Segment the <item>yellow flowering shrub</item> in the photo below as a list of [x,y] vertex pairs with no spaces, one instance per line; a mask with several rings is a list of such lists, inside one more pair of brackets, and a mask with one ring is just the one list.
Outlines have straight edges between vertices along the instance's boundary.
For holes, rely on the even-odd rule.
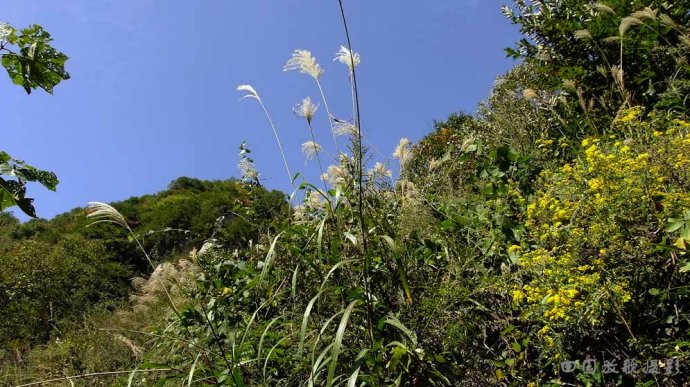
[[616,133],[605,136],[585,138],[581,143],[582,151],[579,157],[567,164],[543,171],[540,176],[537,192],[528,204],[525,224],[531,243],[510,247],[508,252],[519,255],[518,264],[521,281],[511,288],[513,305],[521,312],[521,320],[537,323],[538,337],[547,349],[558,345],[558,331],[571,333],[576,328],[582,330],[626,321],[625,310],[640,290],[632,286],[640,270],[656,267],[668,258],[654,249],[665,235],[663,230],[666,220],[690,207],[690,124],[684,121],[655,118],[641,121],[642,109],[634,108],[621,113],[614,126]]

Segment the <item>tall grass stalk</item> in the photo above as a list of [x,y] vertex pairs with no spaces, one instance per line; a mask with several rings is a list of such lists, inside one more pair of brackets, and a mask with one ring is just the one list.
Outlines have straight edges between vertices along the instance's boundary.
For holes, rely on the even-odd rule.
[[[370,258],[368,252],[368,246],[367,231],[364,214],[363,169],[363,155],[360,108],[354,56],[350,54],[350,59],[355,111],[354,123],[357,130],[356,137],[355,152],[357,156],[358,201],[358,214],[362,238],[362,257],[364,261],[362,272],[365,294],[366,311],[368,330],[372,346],[375,344],[373,330],[371,297],[368,278],[370,267]],[[338,0],[342,20],[347,43],[348,50],[353,53],[352,45],[345,12],[342,0]]]
[[271,116],[268,111],[259,95],[254,88],[250,85],[239,85],[237,88],[238,91],[244,91],[248,93],[240,99],[251,98],[257,100],[263,111],[268,120],[271,127],[284,163],[289,182],[293,188],[293,192],[290,196],[290,201],[292,204],[292,198],[297,193],[297,189],[294,183],[293,175],[290,171],[286,156],[284,151],[274,123]]

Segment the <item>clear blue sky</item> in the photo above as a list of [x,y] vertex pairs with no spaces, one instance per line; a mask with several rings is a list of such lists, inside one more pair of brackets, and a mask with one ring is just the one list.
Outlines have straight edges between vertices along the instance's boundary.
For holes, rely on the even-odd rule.
[[[296,72],[283,73],[282,68],[294,49],[310,49],[325,70],[322,81],[333,114],[350,119],[348,76],[342,65],[332,62],[333,55],[345,41],[336,0],[207,0],[203,1],[121,0],[3,0],[0,19],[20,28],[38,22],[55,37],[54,45],[70,57],[67,67],[73,78],[59,85],[52,96],[38,90],[28,97],[20,87],[13,86],[7,76],[0,76],[3,140],[1,148],[17,158],[57,173],[61,181],[57,194],[31,185],[39,216],[48,218],[90,201],[114,201],[163,190],[171,180],[183,175],[205,179],[223,179],[239,175],[237,149],[242,140],[247,140],[265,186],[286,191],[289,186],[271,131],[258,105],[252,100],[237,101],[242,94],[235,91],[237,84],[251,83],[260,93],[278,126],[293,171],[301,171],[311,178],[317,177],[315,161],[306,166],[299,145],[310,138],[303,122],[294,116],[291,107],[307,95],[318,101],[319,94],[311,78]],[[507,71],[513,64],[501,50],[517,39],[517,31],[499,12],[504,0],[438,0],[416,1],[384,0],[346,0],[345,5],[349,17],[354,49],[363,56],[358,68],[364,133],[374,152],[373,161],[387,161],[401,136],[417,141],[432,129],[433,121],[456,111],[474,112],[478,102],[486,98],[495,77]],[[315,118],[317,141],[333,149],[323,105]]]

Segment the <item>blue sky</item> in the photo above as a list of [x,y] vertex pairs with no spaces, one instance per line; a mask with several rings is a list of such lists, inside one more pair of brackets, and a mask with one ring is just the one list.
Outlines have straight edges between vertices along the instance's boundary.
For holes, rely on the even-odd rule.
[[[316,162],[306,164],[299,145],[310,138],[306,126],[292,113],[292,107],[308,95],[318,102],[318,90],[309,76],[281,70],[294,49],[309,49],[326,71],[321,81],[333,115],[346,119],[351,118],[347,70],[331,58],[345,40],[336,0],[207,0],[203,1],[121,0],[3,0],[1,20],[20,28],[37,22],[53,35],[55,46],[71,57],[66,66],[73,78],[59,85],[52,96],[40,91],[28,96],[5,76],[0,76],[3,136],[2,148],[13,156],[57,173],[61,181],[56,194],[32,185],[29,192],[35,199],[39,216],[48,218],[90,201],[114,201],[162,190],[179,175],[213,180],[239,176],[237,151],[242,139],[247,141],[265,186],[288,191],[289,184],[270,128],[258,105],[252,100],[238,101],[242,94],[235,91],[236,85],[248,83],[257,89],[275,120],[292,169],[314,180],[318,174]],[[345,0],[354,48],[363,58],[358,70],[363,130],[375,161],[387,162],[400,136],[417,141],[432,129],[433,119],[443,119],[455,111],[474,112],[478,102],[486,98],[494,79],[514,65],[501,50],[517,39],[517,30],[499,13],[504,0],[438,0],[416,1],[384,0]],[[317,141],[334,153],[323,105],[314,120]]]

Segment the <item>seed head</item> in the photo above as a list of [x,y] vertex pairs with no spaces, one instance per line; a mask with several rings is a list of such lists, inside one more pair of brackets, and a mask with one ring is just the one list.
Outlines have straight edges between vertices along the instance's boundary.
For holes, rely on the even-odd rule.
[[323,70],[316,61],[316,59],[312,56],[310,51],[306,50],[295,50],[292,55],[292,58],[288,60],[284,67],[284,71],[298,70],[302,73],[309,75],[315,79],[319,79],[323,75],[324,71]]

